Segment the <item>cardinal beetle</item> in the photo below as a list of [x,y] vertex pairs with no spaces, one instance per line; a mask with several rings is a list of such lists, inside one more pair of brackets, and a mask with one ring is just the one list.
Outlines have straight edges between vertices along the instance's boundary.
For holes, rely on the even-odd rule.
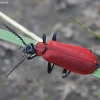
[[[98,61],[96,57],[92,52],[92,51],[86,48],[79,46],[70,44],[66,44],[56,41],[56,37],[57,33],[53,34],[52,40],[50,40],[46,42],[46,36],[47,35],[43,34],[43,42],[38,42],[35,47],[34,43],[26,44],[22,38],[15,32],[7,26],[8,25],[2,24],[7,28],[13,33],[22,41],[25,46],[26,47],[22,47],[22,51],[25,55],[26,54],[24,59],[13,68],[7,76],[8,77],[14,69],[18,67],[26,58],[29,60],[37,56],[41,56],[46,60],[48,61],[48,70],[47,68],[48,73],[51,73],[52,69],[53,71],[54,65],[57,65],[63,68],[62,77],[63,78],[67,77],[70,73],[71,71],[76,73],[85,75],[90,74],[96,70],[96,69],[100,67],[99,66]],[[69,70],[68,72],[66,71]],[[28,55],[29,53],[29,57]]]

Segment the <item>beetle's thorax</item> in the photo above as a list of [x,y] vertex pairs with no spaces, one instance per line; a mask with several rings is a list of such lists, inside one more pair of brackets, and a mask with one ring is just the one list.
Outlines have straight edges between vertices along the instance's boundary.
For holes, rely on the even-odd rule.
[[46,51],[46,47],[44,43],[42,42],[38,42],[35,48],[35,52],[38,56],[42,56],[45,52]]

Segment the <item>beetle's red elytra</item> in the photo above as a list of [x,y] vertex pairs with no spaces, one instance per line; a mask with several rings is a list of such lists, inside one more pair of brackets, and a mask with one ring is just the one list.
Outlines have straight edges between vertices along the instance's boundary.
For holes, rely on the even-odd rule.
[[[15,66],[7,76],[8,77],[13,70],[17,67],[27,58],[29,60],[37,56],[42,56],[47,62],[48,60],[48,70],[47,68],[48,73],[52,73],[51,72],[53,68],[55,64],[56,65],[62,68],[63,68],[62,76],[63,78],[67,77],[70,73],[70,72],[74,72],[76,73],[85,75],[93,73],[98,67],[99,69],[99,66],[98,61],[96,57],[92,52],[92,51],[88,49],[81,46],[74,45],[70,44],[66,44],[56,41],[56,35],[58,34],[54,33],[52,38],[53,39],[46,42],[46,36],[47,35],[43,34],[43,42],[38,42],[35,47],[33,44],[34,43],[31,43],[27,45],[26,44],[22,38],[16,33],[6,25],[4,23],[4,27],[5,26],[21,40],[25,46],[26,47],[22,47],[22,51],[25,55],[26,54],[25,58],[19,63]],[[26,56],[29,55],[28,57]],[[67,71],[68,69],[68,73]]]
[[[64,68],[62,75],[63,78],[68,76],[68,75],[71,71],[76,73],[85,75],[93,73],[99,66],[98,61],[96,57],[92,52],[92,51],[86,48],[79,46],[70,44],[66,44],[56,41],[56,34],[54,34],[53,37],[53,39],[46,42],[46,38],[44,37],[46,37],[44,34],[43,39],[44,42],[38,42],[35,47],[34,50],[35,50],[35,54],[38,56],[42,56],[44,59],[50,63],[53,63],[53,67],[55,65],[61,66],[60,67]],[[52,69],[53,69],[51,65],[49,63],[48,66],[48,72],[51,73]],[[67,70],[69,70],[68,74],[67,71]],[[27,59],[31,59],[30,57]]]
[[[95,71],[97,67],[98,61],[94,54],[89,50],[80,46],[65,44],[59,43],[61,42],[53,41],[48,41],[46,45],[47,49],[48,48],[42,56],[44,59],[48,61],[53,63],[54,64],[59,66],[67,70],[81,74],[90,74]],[[39,45],[39,44],[40,43],[36,44]]]

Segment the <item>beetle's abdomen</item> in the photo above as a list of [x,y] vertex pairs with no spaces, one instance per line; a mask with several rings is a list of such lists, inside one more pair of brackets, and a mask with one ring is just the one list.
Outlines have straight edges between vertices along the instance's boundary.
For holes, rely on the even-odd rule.
[[63,44],[59,42],[55,41],[49,41],[48,40],[47,45],[48,50],[44,53],[43,58],[48,61],[57,65],[71,71],[81,74],[89,74],[95,71],[96,69],[96,64],[98,64],[98,61],[94,54],[89,50],[80,46],[71,45],[67,44]]

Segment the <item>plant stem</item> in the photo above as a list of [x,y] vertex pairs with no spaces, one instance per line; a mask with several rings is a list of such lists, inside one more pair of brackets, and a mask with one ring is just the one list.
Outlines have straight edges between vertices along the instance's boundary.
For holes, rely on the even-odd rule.
[[72,19],[77,23],[87,30],[89,32],[95,36],[100,39],[100,35],[99,35],[89,28],[85,25],[80,22],[80,21],[73,17],[70,18]]
[[19,24],[15,21],[10,18],[6,15],[4,13],[0,12],[0,17],[8,22],[23,32],[31,37],[35,40],[39,42],[43,40],[42,39],[27,29],[21,25]]

